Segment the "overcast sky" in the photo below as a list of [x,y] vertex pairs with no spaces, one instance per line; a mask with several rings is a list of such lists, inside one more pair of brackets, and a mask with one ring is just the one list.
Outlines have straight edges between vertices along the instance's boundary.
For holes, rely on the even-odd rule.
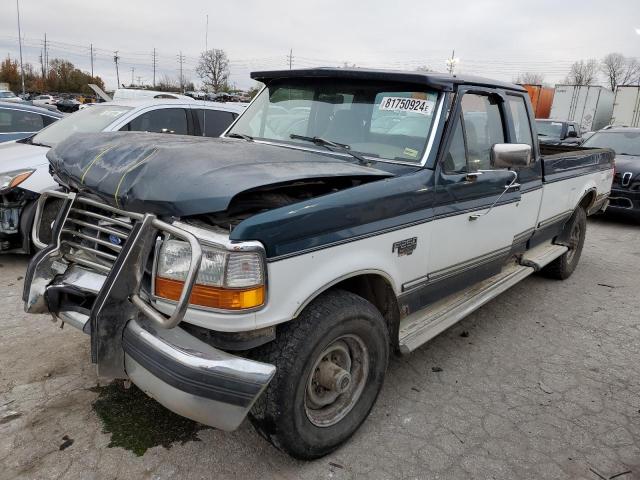
[[[246,0],[219,2],[192,0],[169,2],[138,0],[99,2],[80,0],[35,1],[20,0],[24,61],[39,65],[39,57],[45,33],[50,44],[49,58],[67,58],[83,70],[90,71],[89,45],[93,43],[95,50],[94,71],[113,89],[116,82],[112,51],[120,51],[120,81],[130,83],[133,66],[135,82],[152,83],[151,52],[155,46],[158,53],[158,79],[162,74],[178,78],[178,57],[180,50],[186,57],[184,65],[185,78],[198,82],[195,67],[199,53],[205,48],[206,14],[209,16],[208,47],[225,49],[231,61],[231,81],[241,89],[252,85],[249,75],[250,70],[288,68],[287,54],[293,49],[293,67],[336,66],[346,62],[363,67],[412,69],[424,64],[439,72],[446,69],[445,61],[453,49],[460,62],[457,70],[511,81],[521,71],[541,72],[549,84],[562,81],[574,60],[600,57],[613,51],[640,58],[640,0],[583,1],[579,2],[543,0],[531,1],[459,0],[446,3],[414,0],[370,0],[357,2],[345,0],[270,1]],[[16,5],[12,0],[4,0],[0,19],[0,48],[13,57],[18,54]]]

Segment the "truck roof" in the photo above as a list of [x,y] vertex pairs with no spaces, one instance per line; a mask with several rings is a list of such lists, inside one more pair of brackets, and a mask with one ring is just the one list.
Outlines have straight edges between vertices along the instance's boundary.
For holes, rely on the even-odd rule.
[[452,91],[456,85],[474,85],[512,90],[522,92],[526,91],[521,85],[468,75],[453,75],[441,73],[412,71],[383,70],[356,68],[317,67],[319,68],[284,70],[258,71],[251,73],[251,78],[264,83],[277,79],[292,78],[325,78],[367,80],[389,81],[418,84],[448,91]]

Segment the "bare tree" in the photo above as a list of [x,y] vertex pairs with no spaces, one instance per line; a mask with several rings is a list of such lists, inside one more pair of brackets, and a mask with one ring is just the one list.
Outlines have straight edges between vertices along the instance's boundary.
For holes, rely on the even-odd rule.
[[544,74],[533,72],[523,72],[514,79],[514,83],[518,84],[537,85],[543,85],[545,77]]
[[637,59],[626,57],[619,53],[610,53],[603,58],[600,68],[601,72],[605,75],[609,88],[614,92],[617,86],[627,84],[640,83],[640,63]]
[[218,92],[226,89],[230,73],[229,68],[229,61],[225,52],[220,49],[211,49],[201,53],[199,62],[196,68],[197,73],[203,81],[206,89],[207,88],[214,92]]
[[156,90],[166,92],[176,92],[180,91],[180,82],[176,79],[173,78],[168,75],[164,74],[159,80],[155,88]]
[[598,62],[594,59],[590,59],[586,61],[584,60],[577,61],[572,64],[569,72],[565,80],[565,84],[576,85],[583,85],[587,86],[595,83],[597,79]]

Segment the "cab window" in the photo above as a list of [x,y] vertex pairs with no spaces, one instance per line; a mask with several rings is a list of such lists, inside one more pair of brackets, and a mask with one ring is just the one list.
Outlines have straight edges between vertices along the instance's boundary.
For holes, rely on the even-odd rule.
[[505,142],[504,123],[498,99],[488,95],[474,94],[464,94],[461,103],[461,115],[453,119],[455,122],[452,139],[449,149],[444,159],[444,168],[446,173],[467,173],[491,168],[490,159],[492,145]]

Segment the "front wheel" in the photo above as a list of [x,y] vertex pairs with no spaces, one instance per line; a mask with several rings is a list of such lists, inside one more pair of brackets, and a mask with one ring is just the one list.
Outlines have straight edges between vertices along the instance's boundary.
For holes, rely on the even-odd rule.
[[254,358],[274,364],[277,369],[275,376],[252,410],[250,418],[257,431],[278,448],[297,458],[312,459],[328,454],[348,439],[367,417],[381,389],[389,358],[389,337],[385,321],[377,309],[363,298],[349,292],[337,290],[326,293],[311,303],[298,318],[279,328],[276,340],[254,352]]

